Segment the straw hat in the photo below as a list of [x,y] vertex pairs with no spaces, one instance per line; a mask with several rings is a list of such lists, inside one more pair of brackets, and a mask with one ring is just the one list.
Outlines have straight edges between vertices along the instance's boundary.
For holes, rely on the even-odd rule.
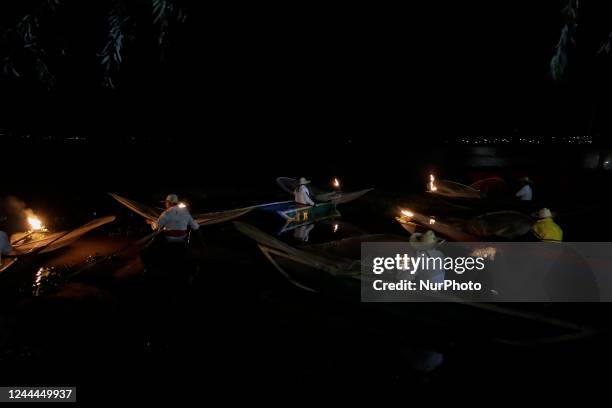
[[409,242],[412,247],[418,250],[427,250],[432,249],[438,245],[441,241],[437,238],[435,234],[432,230],[429,230],[424,233],[413,233],[410,238]]
[[552,218],[553,216],[552,212],[547,208],[541,208],[537,214],[537,218],[541,219],[548,218]]
[[299,185],[304,185],[312,183],[310,182],[312,181],[305,179],[307,178],[301,177],[299,180]]
[[178,204],[179,200],[177,195],[175,194],[170,194],[166,197],[165,202],[175,205]]

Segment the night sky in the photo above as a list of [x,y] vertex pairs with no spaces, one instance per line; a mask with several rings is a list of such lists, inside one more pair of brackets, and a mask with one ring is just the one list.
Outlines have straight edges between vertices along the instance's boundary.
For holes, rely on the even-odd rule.
[[[612,128],[607,115],[609,82],[609,58],[595,57],[596,50],[606,38],[605,25],[598,20],[602,10],[583,6],[583,29],[580,52],[573,58],[569,78],[558,84],[549,79],[549,63],[560,34],[564,1],[468,4],[464,3],[360,6],[350,2],[332,6],[326,3],[253,5],[187,6],[187,22],[173,29],[163,63],[147,24],[139,24],[137,39],[126,47],[124,64],[115,79],[117,90],[103,90],[96,44],[102,44],[104,2],[82,5],[71,1],[46,38],[61,38],[68,51],[65,57],[50,59],[58,80],[55,88],[49,92],[31,79],[2,79],[5,108],[1,129],[25,133],[79,136],[113,141],[125,137],[174,139],[193,138],[223,146],[233,144],[236,136],[244,136],[248,145],[274,147],[290,138],[304,138],[311,143],[329,141],[379,144],[408,137],[427,142],[468,135],[594,135],[604,139]],[[4,26],[12,20],[5,15]]]

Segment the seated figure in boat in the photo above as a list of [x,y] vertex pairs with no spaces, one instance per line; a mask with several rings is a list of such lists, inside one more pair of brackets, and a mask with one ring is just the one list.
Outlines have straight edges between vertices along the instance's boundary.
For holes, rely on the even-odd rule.
[[[12,249],[8,235],[2,230],[0,230],[0,260],[1,262],[2,255],[6,255],[10,253],[11,253]],[[2,225],[6,219],[5,217],[0,217],[0,228],[2,228]]]
[[528,177],[524,177],[520,179],[522,186],[518,191],[515,196],[520,200],[523,201],[531,201],[533,197],[532,182],[530,178]]
[[299,186],[295,189],[294,194],[294,198],[295,202],[299,204],[306,205],[314,206],[315,204],[310,195],[310,191],[307,186],[311,182],[302,176],[299,180]]
[[199,234],[199,226],[193,218],[185,205],[179,202],[178,198],[175,194],[171,194],[166,197],[165,204],[166,209],[155,222],[149,221],[148,222],[154,230],[159,230],[160,232],[141,252],[141,257],[145,265],[163,265],[169,262],[175,262],[188,256],[189,228],[196,234],[193,234],[197,241],[201,241]]
[[[409,241],[411,246],[416,250],[417,256],[421,256],[422,255],[428,258],[437,258],[444,259],[444,254],[438,249],[437,249],[441,242],[441,241],[432,230],[428,230],[423,233],[416,233],[412,234]],[[433,269],[419,271],[418,276],[418,280],[428,281],[435,283],[439,283],[444,282],[445,276],[445,269],[435,263]]]
[[547,208],[542,208],[538,213],[538,220],[532,227],[533,231],[538,238],[543,241],[550,242],[561,242],[563,239],[563,232],[560,226],[554,222],[552,212]]
[[199,230],[199,224],[194,220],[186,206],[179,202],[177,195],[173,194],[169,194],[166,198],[165,203],[166,210],[160,216],[157,221],[150,224],[154,230],[161,229],[166,241],[171,243],[175,242],[178,243],[185,242],[188,236],[189,228],[193,231]]

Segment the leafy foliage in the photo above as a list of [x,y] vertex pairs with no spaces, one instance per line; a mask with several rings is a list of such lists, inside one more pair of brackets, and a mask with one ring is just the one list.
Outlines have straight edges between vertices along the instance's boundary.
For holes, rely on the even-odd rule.
[[15,26],[3,31],[2,36],[2,43],[5,55],[0,56],[3,74],[7,76],[20,77],[22,76],[18,67],[17,62],[20,60],[24,61],[23,66],[32,65],[36,74],[38,81],[50,90],[56,83],[55,77],[50,70],[47,63],[47,54],[45,49],[39,42],[40,19],[43,14],[50,10],[55,11],[60,4],[60,0],[47,0],[20,19]]
[[170,23],[174,21],[182,23],[186,20],[186,15],[182,7],[179,6],[176,1],[162,0],[152,0],[152,6],[153,22],[159,25],[158,37],[157,40],[158,44],[161,48],[161,57],[163,60],[166,44],[167,46],[167,35],[169,31]]
[[576,44],[575,39],[575,34],[578,26],[577,22],[579,9],[579,0],[569,0],[563,10],[566,22],[561,31],[560,37],[553,56],[550,63],[550,72],[553,80],[558,81],[564,77],[568,64],[568,57],[571,51]]
[[598,52],[598,53],[603,54],[610,54],[610,53],[612,50],[612,32],[610,32],[607,40],[603,43]]
[[[63,0],[32,0],[34,7],[27,7],[27,12],[15,19],[14,26],[0,27],[0,75],[16,78],[32,77],[49,89],[55,85],[56,78],[49,64],[50,57],[61,58],[66,56],[63,39],[55,36],[42,35],[50,50],[60,48],[61,52],[48,54],[47,50],[40,41],[41,26],[46,23],[55,23],[57,27],[62,27],[61,11],[70,6],[74,7],[76,3],[70,3]],[[105,32],[100,35],[105,41],[97,47],[97,54],[101,67],[103,87],[112,89],[116,87],[115,78],[124,63],[128,46],[134,39],[135,27],[151,25],[155,27],[155,40],[163,61],[169,33],[174,23],[184,23],[186,16],[184,8],[179,5],[179,0],[113,0],[107,5],[101,5],[107,10],[100,15],[100,21],[104,21]],[[92,22],[92,27],[96,27],[97,22]],[[50,46],[49,41],[55,41]],[[147,33],[151,31],[141,30]]]
[[152,7],[153,19],[154,23],[158,23],[165,18],[167,6],[168,6],[168,1],[166,0],[152,0]]
[[112,77],[114,73],[118,71],[123,61],[122,54],[126,37],[124,33],[125,25],[129,21],[129,17],[125,17],[120,3],[117,3],[116,7],[112,9],[107,18],[107,24],[108,28],[107,41],[102,51],[99,55],[104,71],[103,85],[108,88],[112,89],[116,88]]

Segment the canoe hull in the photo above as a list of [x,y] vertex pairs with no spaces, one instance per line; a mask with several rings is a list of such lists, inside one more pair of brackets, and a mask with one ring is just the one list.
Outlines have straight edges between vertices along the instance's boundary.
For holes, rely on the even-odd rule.
[[276,212],[286,221],[285,229],[291,226],[298,226],[321,220],[340,216],[335,204],[331,203],[322,203],[312,206],[292,205],[285,209]]
[[597,331],[592,328],[505,306],[485,303],[447,302],[360,303],[361,281],[350,276],[335,276],[290,254],[260,244],[259,248],[279,272],[292,284],[301,289],[338,300],[360,305],[360,311],[366,309],[391,318],[400,319],[391,327],[391,331],[404,326],[400,321],[407,322],[406,329],[413,334],[421,332],[424,338],[431,336],[436,340],[453,341],[460,339],[477,338],[481,341],[492,341],[513,346],[536,345],[562,342],[576,340],[594,335]]
[[[399,303],[361,303],[361,284],[358,265],[346,261],[352,259],[333,257],[330,251],[323,251],[315,246],[297,249],[266,234],[247,224],[235,223],[237,229],[257,242],[259,248],[277,270],[294,285],[302,289],[336,299],[343,299],[361,308],[381,312],[386,316],[399,319],[391,327],[406,327],[413,333],[428,333],[439,339],[453,340],[464,337],[492,340],[509,345],[533,345],[553,343],[574,340],[594,335],[597,331],[593,328],[546,316],[530,310],[522,310],[519,305],[511,307],[501,304],[475,303],[454,299],[447,302]],[[376,238],[371,236],[360,237],[361,242],[367,242]]]

